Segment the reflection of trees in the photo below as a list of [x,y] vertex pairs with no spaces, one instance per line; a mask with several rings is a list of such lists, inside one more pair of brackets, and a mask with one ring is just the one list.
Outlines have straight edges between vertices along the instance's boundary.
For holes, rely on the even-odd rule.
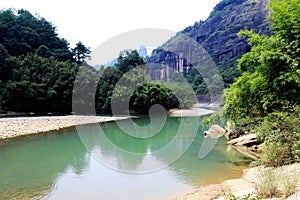
[[21,198],[13,195],[24,192],[28,194],[41,193],[51,188],[53,184],[60,174],[64,173],[68,168],[72,168],[75,174],[82,174],[88,167],[88,155],[78,136],[72,131],[65,131],[62,133],[58,133],[48,134],[24,138],[0,143],[0,156],[1,160],[0,171],[0,195],[4,198],[3,194],[10,198]]
[[[162,130],[157,134],[149,138],[135,138],[121,131],[116,123],[109,123],[101,124],[101,129],[97,126],[81,126],[79,132],[84,133],[79,135],[83,141],[88,148],[91,149],[98,159],[111,167],[117,168],[122,171],[122,170],[134,172],[139,168],[143,167],[144,162],[159,162],[167,164],[178,154],[186,149],[194,138],[195,132],[195,125],[197,127],[199,120],[198,118],[168,118]],[[144,126],[149,124],[149,119],[145,118],[136,121],[137,124]],[[184,124],[185,126],[184,130],[180,132],[180,137],[175,137],[178,133],[180,123]],[[161,152],[156,153],[161,149],[173,141],[174,145]],[[100,129],[104,132],[104,134],[100,133]],[[151,131],[151,126],[147,130]],[[138,130],[132,129],[133,132]],[[131,135],[139,135],[135,133]],[[90,134],[83,134],[88,133]]]
[[143,145],[140,144],[121,135],[124,134],[117,128],[115,123],[112,122],[108,123],[100,124],[101,128],[108,134],[103,134],[99,131],[102,129],[97,125],[95,125],[76,127],[80,134],[80,137],[87,149],[92,152],[95,157],[104,164],[110,167],[116,166],[109,166],[110,163],[117,163],[120,169],[135,169],[141,162],[143,158],[142,156],[139,158],[129,156],[123,152],[115,148],[117,146],[108,139],[107,135],[111,135],[109,137],[115,140],[112,142],[118,142],[119,144],[123,143],[129,145],[134,146],[138,149],[143,149]]

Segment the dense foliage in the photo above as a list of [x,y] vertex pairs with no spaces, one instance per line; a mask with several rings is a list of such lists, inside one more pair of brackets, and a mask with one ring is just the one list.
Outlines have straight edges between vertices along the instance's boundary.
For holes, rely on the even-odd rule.
[[239,116],[236,114],[241,114],[249,116],[263,116],[273,111],[278,110],[285,106],[299,104],[300,100],[300,68],[299,64],[300,58],[300,37],[299,31],[300,21],[297,16],[300,12],[300,2],[291,0],[283,1],[271,1],[270,8],[272,12],[271,17],[272,25],[275,33],[272,37],[266,36],[261,36],[250,31],[242,31],[240,35],[249,37],[248,41],[252,46],[252,50],[241,58],[239,64],[239,68],[243,74],[232,86],[230,89],[226,90],[226,105],[228,113],[231,117]]
[[27,11],[23,10],[16,11],[9,9],[0,12],[0,43],[5,46],[10,55],[14,56],[18,56],[23,55],[30,53],[37,53],[42,56],[47,57],[53,56],[60,61],[64,61],[72,59],[72,54],[69,49],[68,42],[64,39],[59,38],[54,26],[43,18],[34,16]]
[[38,16],[34,16],[25,10],[16,11],[11,9],[0,11],[0,56],[1,60],[0,65],[0,110],[5,110],[23,112],[71,112],[71,108],[73,84],[80,64],[84,62],[89,56],[90,50],[79,41],[74,49],[70,49],[67,40],[58,37],[55,27],[43,18]]
[[[299,159],[299,152],[294,152],[295,146],[299,149],[299,117],[300,93],[300,22],[299,18],[300,8],[300,2],[296,0],[274,0],[269,3],[269,8],[271,12],[270,17],[274,34],[271,36],[266,36],[257,34],[252,31],[243,31],[238,35],[248,37],[248,41],[252,47],[250,52],[246,54],[240,59],[238,67],[242,74],[230,88],[225,90],[225,99],[226,97],[225,111],[226,115],[238,122],[247,119],[251,122],[256,121],[256,125],[263,135],[263,138],[267,145],[268,153],[265,162],[269,165],[280,165],[291,159]],[[280,161],[275,160],[280,157]]]
[[155,104],[159,104],[167,110],[174,108],[189,108],[193,106],[194,102],[194,97],[191,89],[188,84],[183,84],[175,81],[169,82],[163,82],[153,81],[147,73],[146,67],[140,67],[131,70],[123,75],[114,89],[112,99],[114,106],[120,105],[118,108],[118,112],[124,114],[128,112],[128,108],[124,107],[124,103],[129,103],[129,109],[131,113],[148,114],[149,109]]
[[280,112],[274,112],[265,117],[260,126],[257,127],[256,130],[259,134],[260,140],[265,141],[266,143],[266,151],[263,160],[264,164],[271,166],[279,166],[284,164],[288,164],[296,161],[300,162],[300,108],[299,106],[295,106],[290,108],[285,108]]
[[168,88],[163,85],[158,83],[153,82],[148,84],[147,84],[140,87],[136,90],[130,100],[130,108],[136,113],[148,113],[152,105],[158,104],[162,106],[167,110],[171,109],[172,108],[178,108],[179,104],[178,101],[172,91]]
[[[43,113],[47,112],[68,113],[72,112],[72,100],[74,105],[83,105],[77,112],[82,114],[91,113],[95,108],[97,113],[108,114],[112,112],[111,108],[113,92],[115,95],[115,99],[127,97],[130,99],[130,109],[136,113],[148,113],[149,108],[155,104],[162,104],[167,110],[178,106],[178,102],[172,91],[160,83],[151,81],[149,76],[144,73],[140,73],[139,68],[146,63],[136,50],[125,50],[120,53],[115,67],[102,68],[98,70],[85,64],[85,61],[90,58],[90,49],[85,46],[82,42],[78,42],[73,49],[69,48],[68,42],[64,39],[59,38],[54,26],[41,17],[31,15],[28,11],[22,10],[17,11],[10,9],[1,11],[0,12],[0,108],[1,112],[11,111]],[[184,106],[191,106],[191,100],[187,98]],[[120,85],[120,80],[126,81],[126,84]],[[80,65],[86,65],[81,68]]]
[[67,61],[63,62],[58,61],[51,57],[46,59],[36,55],[30,54],[29,55],[20,57],[16,59],[16,68],[12,69],[11,76],[9,80],[5,83],[4,92],[2,98],[2,106],[9,110],[31,112],[29,111],[38,112],[54,111],[57,112],[70,112],[71,108],[71,101],[74,78],[78,67],[76,63],[71,63]]
[[138,66],[144,65],[145,63],[145,62],[142,57],[138,54],[137,50],[131,50],[133,51],[126,50],[121,52],[117,60],[117,62],[116,67],[123,73],[125,73],[129,71],[135,67]]

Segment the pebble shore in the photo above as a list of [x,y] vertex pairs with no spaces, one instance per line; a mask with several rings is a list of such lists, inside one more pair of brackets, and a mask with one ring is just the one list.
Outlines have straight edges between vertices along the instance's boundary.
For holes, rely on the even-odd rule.
[[[23,136],[28,135],[32,135],[36,134],[43,133],[60,130],[73,127],[77,125],[82,125],[107,122],[127,119],[130,117],[119,117],[97,116],[67,115],[69,116],[52,116],[30,117],[16,117],[0,118],[0,140],[14,138]],[[195,108],[188,110],[171,110],[169,115],[174,117],[200,116],[211,114],[215,111],[199,108],[193,107]],[[208,104],[202,104],[205,105],[210,105]]]
[[127,119],[129,117],[115,117],[93,116],[84,116],[71,115],[67,116],[53,116],[31,117],[18,117],[4,118],[0,118],[0,140],[14,138],[23,136],[28,135],[32,135],[36,134],[43,133],[60,130],[73,127],[77,125],[81,125],[107,122],[111,121]]

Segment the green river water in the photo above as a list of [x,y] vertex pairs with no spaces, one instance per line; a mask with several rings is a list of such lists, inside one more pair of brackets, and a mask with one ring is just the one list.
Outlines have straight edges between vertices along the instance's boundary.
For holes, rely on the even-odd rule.
[[[169,199],[192,191],[198,187],[213,183],[218,183],[226,179],[237,178],[242,175],[242,171],[250,161],[235,151],[227,152],[227,146],[224,138],[220,138],[210,153],[204,158],[199,159],[199,150],[203,144],[204,139],[202,133],[207,128],[199,125],[200,118],[191,117],[187,118],[177,118],[169,117],[160,132],[150,138],[138,138],[129,136],[119,129],[115,122],[100,124],[104,134],[99,136],[99,125],[92,125],[82,126],[79,135],[75,128],[57,132],[8,140],[0,141],[0,199],[100,199],[106,200]],[[193,142],[184,154],[170,165],[170,157],[179,150],[183,150],[189,141]],[[164,155],[160,155],[153,153],[174,141],[176,145]],[[150,123],[148,117],[134,120],[138,125],[145,126]],[[179,123],[186,124],[190,127],[197,127],[195,133],[193,128],[180,130],[184,133],[178,135]],[[140,154],[140,157],[132,157],[121,151],[117,151],[115,147],[133,153]],[[162,168],[149,172],[150,167],[155,167],[158,162]],[[143,169],[147,169],[146,173],[135,174],[136,170],[143,173]],[[143,130],[151,132],[151,126]],[[90,142],[83,145],[82,140]],[[114,163],[111,167],[108,163]],[[125,119],[123,125],[127,123]]]

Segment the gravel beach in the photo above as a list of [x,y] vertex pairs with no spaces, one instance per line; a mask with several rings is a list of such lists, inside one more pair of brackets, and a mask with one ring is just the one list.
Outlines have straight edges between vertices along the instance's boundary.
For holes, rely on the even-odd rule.
[[129,117],[115,117],[93,116],[84,116],[70,115],[68,116],[53,116],[31,117],[18,117],[4,118],[0,118],[0,140],[5,139],[14,138],[27,135],[30,135],[55,131],[72,127],[79,125],[108,122],[111,121],[127,119]]
[[[27,135],[30,135],[55,131],[72,127],[79,125],[108,122],[112,121],[128,119],[130,117],[119,117],[97,116],[91,116],[71,115],[66,116],[52,116],[30,117],[16,117],[0,118],[0,139],[7,139],[14,138]],[[214,111],[201,108],[194,108],[189,110],[171,110],[170,115],[175,117],[200,116],[210,114],[212,114]]]

